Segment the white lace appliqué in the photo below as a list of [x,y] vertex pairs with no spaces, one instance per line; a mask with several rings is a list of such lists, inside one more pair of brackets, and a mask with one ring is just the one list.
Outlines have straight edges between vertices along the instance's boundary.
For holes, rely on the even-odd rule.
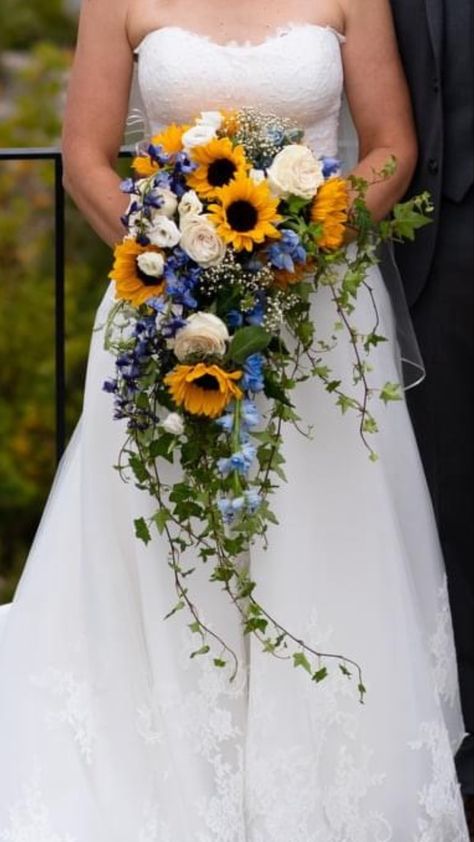
[[418,834],[415,842],[468,842],[462,801],[456,775],[449,738],[444,726],[439,720],[421,724],[419,738],[409,744],[414,751],[425,751],[430,755],[431,771],[431,781],[423,786],[418,795],[418,801],[425,815],[418,821]]
[[44,673],[30,677],[32,684],[39,688],[49,691],[54,698],[58,700],[57,708],[48,710],[46,717],[48,727],[53,728],[68,727],[72,733],[74,741],[78,747],[81,756],[88,765],[92,763],[95,738],[96,731],[92,707],[92,693],[87,681],[78,679],[72,671],[61,671],[57,669],[49,668]]
[[457,680],[456,657],[453,640],[447,579],[445,576],[443,583],[439,588],[438,597],[437,626],[430,640],[430,650],[432,657],[435,685],[439,698],[451,707],[455,704],[457,693]]
[[77,842],[70,834],[62,835],[55,832],[52,826],[49,811],[44,802],[43,796],[40,785],[40,772],[36,770],[29,783],[24,786],[22,796],[10,811],[10,823],[8,828],[0,831],[0,842]]

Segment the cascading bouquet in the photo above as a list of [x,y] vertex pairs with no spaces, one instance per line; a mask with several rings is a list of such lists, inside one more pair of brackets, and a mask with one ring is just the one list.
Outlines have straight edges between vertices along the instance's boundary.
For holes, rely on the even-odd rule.
[[[190,613],[190,627],[199,641],[192,656],[212,654],[216,667],[230,666],[234,677],[238,666],[235,654],[216,630],[207,627],[189,594],[188,581],[195,569],[183,567],[183,553],[192,548],[196,561],[210,566],[210,578],[224,589],[241,617],[244,633],[256,635],[265,651],[305,669],[316,683],[327,677],[327,658],[334,658],[346,676],[357,670],[360,697],[365,693],[359,665],[345,656],[317,652],[285,628],[257,601],[256,586],[241,558],[257,538],[265,543],[268,524],[277,522],[270,505],[273,488],[284,479],[282,447],[284,423],[301,424],[291,400],[293,390],[308,377],[318,378],[343,411],[356,412],[360,434],[373,460],[377,457],[367,438],[378,429],[369,404],[375,397],[387,402],[399,398],[399,384],[387,383],[375,390],[368,384],[368,354],[384,338],[377,333],[377,311],[374,296],[366,281],[367,270],[377,262],[376,251],[381,241],[414,236],[415,229],[427,223],[430,205],[427,193],[396,207],[391,219],[375,224],[364,200],[369,183],[361,179],[340,177],[338,160],[316,156],[304,143],[304,133],[287,120],[247,109],[233,113],[203,112],[191,126],[172,125],[146,143],[140,144],[133,163],[134,177],[123,182],[122,190],[130,195],[124,240],[115,248],[115,261],[110,276],[115,284],[116,302],[107,319],[105,343],[116,357],[116,376],[103,385],[115,397],[115,418],[127,420],[127,434],[117,467],[126,479],[132,471],[136,484],[157,502],[152,517],[135,519],[136,536],[148,544],[154,528],[169,540],[169,560],[178,600],[167,616],[186,608]],[[317,338],[310,312],[312,295],[322,284],[329,286],[335,314],[335,332],[329,341]],[[344,335],[353,350],[354,395],[345,393],[339,378],[324,361],[324,354]],[[363,335],[350,323],[355,300],[361,289],[372,298],[375,326]],[[180,466],[174,483],[167,482],[163,470],[166,461]],[[396,164],[392,160],[373,180],[389,178]],[[349,231],[355,244],[348,249],[344,246]]]

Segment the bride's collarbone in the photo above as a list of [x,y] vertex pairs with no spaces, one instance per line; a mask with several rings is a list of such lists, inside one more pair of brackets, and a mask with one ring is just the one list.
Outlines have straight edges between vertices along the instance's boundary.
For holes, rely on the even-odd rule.
[[146,3],[131,3],[127,20],[127,33],[130,44],[135,49],[147,35],[161,29],[177,29],[197,36],[216,44],[224,46],[230,44],[258,45],[265,42],[291,27],[304,25],[325,27],[344,32],[344,18],[338,3],[333,1],[320,3],[317,19],[309,4],[303,3],[299,10],[292,4],[292,17],[288,16],[288,4],[277,2],[272,4],[262,3],[259,14],[255,14],[256,8],[255,2],[240,2],[229,15],[227,3],[209,1],[197,3],[193,0],[178,0],[178,2]]

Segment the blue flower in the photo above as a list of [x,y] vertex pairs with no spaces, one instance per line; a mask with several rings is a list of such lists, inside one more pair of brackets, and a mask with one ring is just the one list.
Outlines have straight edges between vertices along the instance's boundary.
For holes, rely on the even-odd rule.
[[307,257],[307,254],[298,235],[292,229],[282,229],[282,236],[279,241],[271,245],[268,251],[270,262],[275,268],[289,272],[295,272],[295,262],[304,263]]
[[217,505],[225,522],[229,524],[233,522],[236,516],[244,507],[245,503],[245,499],[243,496],[235,498],[222,497],[217,500]]
[[127,178],[120,183],[120,190],[124,193],[131,194],[136,192],[135,183],[132,178]]
[[108,393],[116,393],[118,388],[118,383],[116,379],[107,379],[103,384],[103,390]]
[[263,501],[260,493],[255,489],[252,489],[245,491],[245,499],[246,505],[250,513],[254,513],[261,505]]
[[260,416],[256,406],[254,402],[249,399],[245,399],[242,404],[242,420],[247,427],[250,428],[256,426],[260,423]]
[[161,333],[164,338],[169,339],[174,337],[179,329],[183,327],[186,323],[186,320],[179,317],[172,317],[169,321],[165,322],[161,325]]
[[216,423],[221,427],[223,431],[227,433],[231,433],[233,428],[234,420],[232,413],[226,413],[217,419],[216,418]]
[[322,170],[324,178],[328,178],[333,175],[339,174],[341,169],[341,163],[339,159],[325,156],[321,158]]
[[228,326],[232,328],[240,327],[243,323],[243,315],[238,310],[234,309],[228,312],[226,318]]
[[160,296],[161,297],[153,297],[147,300],[147,304],[157,313],[162,313],[165,308],[165,303],[164,298]]
[[150,143],[147,148],[147,152],[149,156],[161,166],[167,165],[170,161],[170,156],[166,153],[161,145],[155,145]]
[[262,391],[264,387],[263,372],[264,357],[259,352],[251,355],[246,359],[243,367],[244,371],[244,375],[242,379],[242,387],[246,390],[253,392],[257,392]]
[[253,309],[246,313],[246,322],[250,325],[255,325],[259,326],[262,325],[265,313],[265,309],[266,299],[264,295],[260,295],[258,300]]

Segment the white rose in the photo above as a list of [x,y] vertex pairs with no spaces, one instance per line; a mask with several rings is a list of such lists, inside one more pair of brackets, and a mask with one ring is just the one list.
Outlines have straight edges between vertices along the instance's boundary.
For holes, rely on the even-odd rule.
[[179,204],[178,209],[182,222],[186,216],[198,216],[202,213],[203,205],[198,197],[197,193],[193,190],[190,190],[184,194]]
[[174,435],[181,435],[184,431],[184,423],[181,416],[177,413],[170,413],[164,420],[161,425],[165,430],[167,432]]
[[213,127],[216,131],[220,129],[222,125],[223,121],[223,115],[218,111],[207,111],[201,112],[201,116],[196,121],[197,124],[200,125]]
[[266,180],[266,176],[265,171],[261,169],[251,169],[249,173],[249,177],[257,184],[259,184]]
[[180,362],[191,354],[224,356],[226,350],[226,344],[229,339],[229,334],[226,326],[222,320],[210,313],[197,312],[189,317],[185,326],[176,332],[174,343],[174,353]]
[[160,206],[154,209],[156,214],[163,215],[170,218],[174,216],[178,206],[178,200],[176,196],[172,191],[165,188],[153,188],[153,198],[159,199]]
[[181,247],[196,263],[205,268],[218,265],[223,261],[226,253],[226,247],[224,242],[219,236],[215,227],[205,216],[190,216],[184,218],[184,226],[182,224]]
[[268,172],[268,178],[271,189],[278,196],[285,198],[291,195],[297,196],[308,200],[314,197],[319,187],[324,181],[321,164],[315,157],[309,148],[302,145],[294,144],[286,147],[277,154]]
[[188,151],[197,146],[205,145],[217,137],[216,130],[213,126],[207,125],[196,125],[183,134],[182,141],[184,148]]
[[164,271],[165,261],[162,254],[150,251],[148,252],[144,252],[138,256],[137,263],[141,271],[149,276],[158,278],[162,276]]
[[172,248],[178,244],[181,238],[181,232],[175,223],[162,214],[158,214],[153,221],[152,227],[147,231],[147,235],[151,243],[161,248]]

